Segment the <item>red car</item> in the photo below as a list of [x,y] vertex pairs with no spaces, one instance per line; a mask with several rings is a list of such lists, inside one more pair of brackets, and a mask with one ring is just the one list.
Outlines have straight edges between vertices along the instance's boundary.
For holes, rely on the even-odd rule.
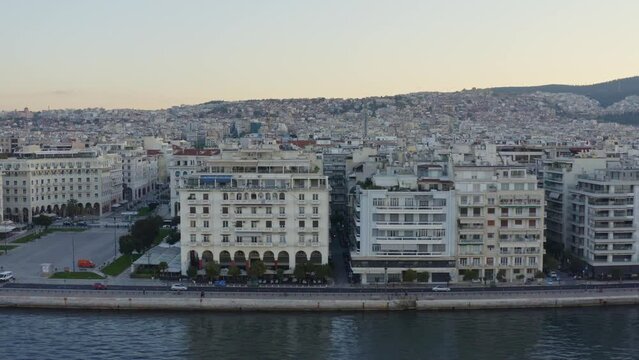
[[96,290],[105,290],[107,289],[107,285],[102,283],[94,283],[93,288]]

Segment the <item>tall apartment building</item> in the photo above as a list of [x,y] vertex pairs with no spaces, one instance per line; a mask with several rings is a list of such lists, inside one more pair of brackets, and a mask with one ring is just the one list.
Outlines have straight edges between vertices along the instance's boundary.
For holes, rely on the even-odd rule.
[[570,190],[571,216],[570,220],[571,236],[568,243],[570,251],[587,262],[589,266],[584,270],[589,276],[602,277],[612,274],[613,270],[617,269],[626,275],[639,274],[639,247],[637,243],[639,227],[639,168],[610,167],[612,168],[596,170],[592,174],[578,176],[576,186]]
[[606,168],[606,165],[609,159],[603,158],[577,158],[565,158],[549,159],[544,161],[542,169],[543,173],[543,187],[545,192],[546,208],[546,238],[550,246],[569,248],[569,241],[571,234],[571,227],[569,215],[571,204],[569,200],[569,195],[570,189],[576,185],[578,176],[591,173],[596,169]]
[[352,232],[356,246],[351,253],[351,265],[353,273],[362,284],[394,282],[401,281],[403,272],[408,269],[429,272],[431,281],[438,282],[455,281],[455,206],[454,201],[455,197],[451,182],[444,180],[419,181],[417,176],[412,175],[376,175],[372,177],[372,185],[357,186],[351,196],[351,212],[353,217]]
[[331,197],[330,204],[332,212],[346,217],[348,200],[347,175],[347,163],[352,162],[352,154],[348,151],[341,149],[330,149],[323,154],[323,173],[328,177],[331,188]]
[[544,191],[537,188],[536,175],[528,174],[525,166],[454,166],[454,177],[457,202],[457,265],[460,277],[467,271],[476,271],[480,277],[489,281],[501,277],[509,282],[522,277],[533,278],[536,272],[542,270],[544,247]]
[[328,178],[321,173],[321,163],[314,155],[290,151],[279,151],[276,146],[222,152],[219,156],[206,160],[200,172],[180,177],[179,194],[182,245],[181,257],[183,274],[192,265],[202,270],[208,261],[216,260],[224,269],[234,264],[244,270],[254,261],[262,259],[271,274],[279,268],[290,274],[297,264],[308,261],[318,264],[327,263],[329,247],[329,191]]
[[123,199],[130,202],[138,201],[149,193],[155,188],[159,178],[158,173],[158,161],[157,157],[147,155],[145,150],[141,148],[127,148],[119,152],[122,158],[123,190]]
[[62,216],[66,215],[66,207],[69,200],[76,200],[83,213],[89,215],[100,215],[111,210],[112,206],[118,204],[122,198],[121,160],[119,156],[110,154],[102,155],[97,150],[56,150],[42,151],[36,146],[14,153],[12,157],[0,160],[0,169],[3,173],[3,202],[5,219],[20,222],[30,223],[34,217],[41,213],[54,213]]
[[175,151],[171,156],[167,167],[169,176],[170,194],[170,212],[171,216],[178,216],[180,212],[180,207],[179,184],[181,178],[193,174],[202,170],[204,161],[215,155],[219,154],[219,150],[215,150],[207,149],[203,150],[193,149],[181,149]]

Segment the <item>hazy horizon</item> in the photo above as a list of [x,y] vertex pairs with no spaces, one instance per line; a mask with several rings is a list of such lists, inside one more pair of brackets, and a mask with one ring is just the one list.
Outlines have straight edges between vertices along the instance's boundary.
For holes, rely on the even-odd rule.
[[632,46],[639,25],[634,18],[639,11],[639,3],[628,1],[569,0],[560,2],[546,0],[527,3],[495,0],[450,2],[408,0],[391,3],[379,1],[209,1],[136,1],[86,2],[77,0],[51,1],[26,0],[0,4],[0,43],[4,52],[0,62],[0,109],[9,111],[28,107],[32,110],[99,107],[110,108],[160,109],[183,104],[192,105],[214,100],[234,101],[238,100],[300,98],[358,98],[430,91],[450,92],[463,89],[554,84],[580,85],[603,82],[638,75],[639,47]]

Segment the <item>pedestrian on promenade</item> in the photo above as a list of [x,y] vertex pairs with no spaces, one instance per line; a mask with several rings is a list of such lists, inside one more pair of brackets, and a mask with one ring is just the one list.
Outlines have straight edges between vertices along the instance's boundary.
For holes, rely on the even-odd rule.
[[201,291],[200,296],[202,298],[206,297],[205,296],[205,295],[204,291]]

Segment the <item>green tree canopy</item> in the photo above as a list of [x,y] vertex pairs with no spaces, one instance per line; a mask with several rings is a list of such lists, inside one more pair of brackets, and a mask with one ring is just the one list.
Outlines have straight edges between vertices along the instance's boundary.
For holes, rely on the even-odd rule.
[[53,219],[49,216],[47,216],[43,214],[42,214],[32,220],[35,225],[46,227],[44,228],[48,228],[53,222]]

